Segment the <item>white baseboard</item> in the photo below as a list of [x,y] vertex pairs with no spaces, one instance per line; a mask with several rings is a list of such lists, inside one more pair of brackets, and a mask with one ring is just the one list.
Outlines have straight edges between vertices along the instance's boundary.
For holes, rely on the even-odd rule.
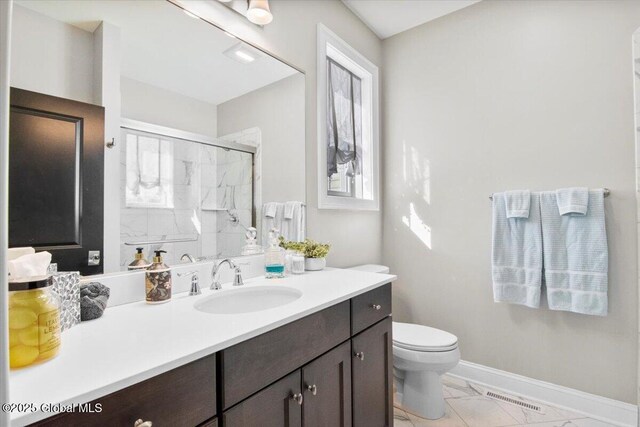
[[449,374],[481,385],[572,411],[615,425],[627,427],[638,427],[638,406],[565,387],[465,361],[461,361]]

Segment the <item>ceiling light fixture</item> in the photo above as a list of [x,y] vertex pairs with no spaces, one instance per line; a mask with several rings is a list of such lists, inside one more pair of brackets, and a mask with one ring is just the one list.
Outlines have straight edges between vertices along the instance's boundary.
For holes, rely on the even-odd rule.
[[268,0],[248,0],[249,2],[247,13],[247,19],[251,22],[258,25],[264,25],[268,24],[273,21],[273,16],[270,11],[269,4]]

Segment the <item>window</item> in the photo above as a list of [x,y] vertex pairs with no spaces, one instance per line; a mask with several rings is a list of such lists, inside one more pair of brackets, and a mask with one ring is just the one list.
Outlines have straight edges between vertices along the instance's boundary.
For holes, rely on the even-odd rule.
[[318,180],[319,196],[318,207],[328,209],[346,209],[379,210],[379,200],[378,83],[378,68],[324,26],[318,24],[318,147],[319,157]]
[[151,208],[174,208],[173,183],[173,146],[171,142],[156,135],[128,130],[124,130],[126,145],[126,186],[125,197],[126,207]]

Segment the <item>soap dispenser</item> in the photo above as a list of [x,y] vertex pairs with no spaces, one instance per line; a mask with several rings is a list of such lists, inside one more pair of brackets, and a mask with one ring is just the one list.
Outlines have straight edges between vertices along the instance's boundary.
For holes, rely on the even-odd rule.
[[279,246],[278,234],[278,230],[272,228],[269,233],[269,241],[267,249],[265,251],[265,277],[268,279],[285,277],[285,249]]
[[163,261],[162,254],[167,252],[163,250],[156,250],[153,262],[146,272],[145,286],[146,288],[146,302],[150,304],[157,304],[166,302],[170,300],[172,284],[171,279],[171,270]]
[[128,270],[141,270],[149,268],[151,264],[144,256],[143,248],[141,247],[136,248],[137,252],[135,255],[135,259],[128,266]]

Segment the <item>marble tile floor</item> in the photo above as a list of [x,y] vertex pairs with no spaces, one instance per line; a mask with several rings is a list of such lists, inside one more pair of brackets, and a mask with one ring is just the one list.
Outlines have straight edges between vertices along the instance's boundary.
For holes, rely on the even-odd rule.
[[[438,420],[426,420],[405,411],[397,405],[394,409],[394,427],[496,427],[519,426],[550,427],[608,427],[613,425],[597,420],[588,418],[580,414],[543,404],[536,404],[541,408],[540,412],[526,409],[513,404],[490,398],[484,396],[484,387],[450,376],[444,375],[443,380],[443,388],[446,404],[446,413],[444,417]],[[501,393],[514,399],[524,400],[516,396]]]

